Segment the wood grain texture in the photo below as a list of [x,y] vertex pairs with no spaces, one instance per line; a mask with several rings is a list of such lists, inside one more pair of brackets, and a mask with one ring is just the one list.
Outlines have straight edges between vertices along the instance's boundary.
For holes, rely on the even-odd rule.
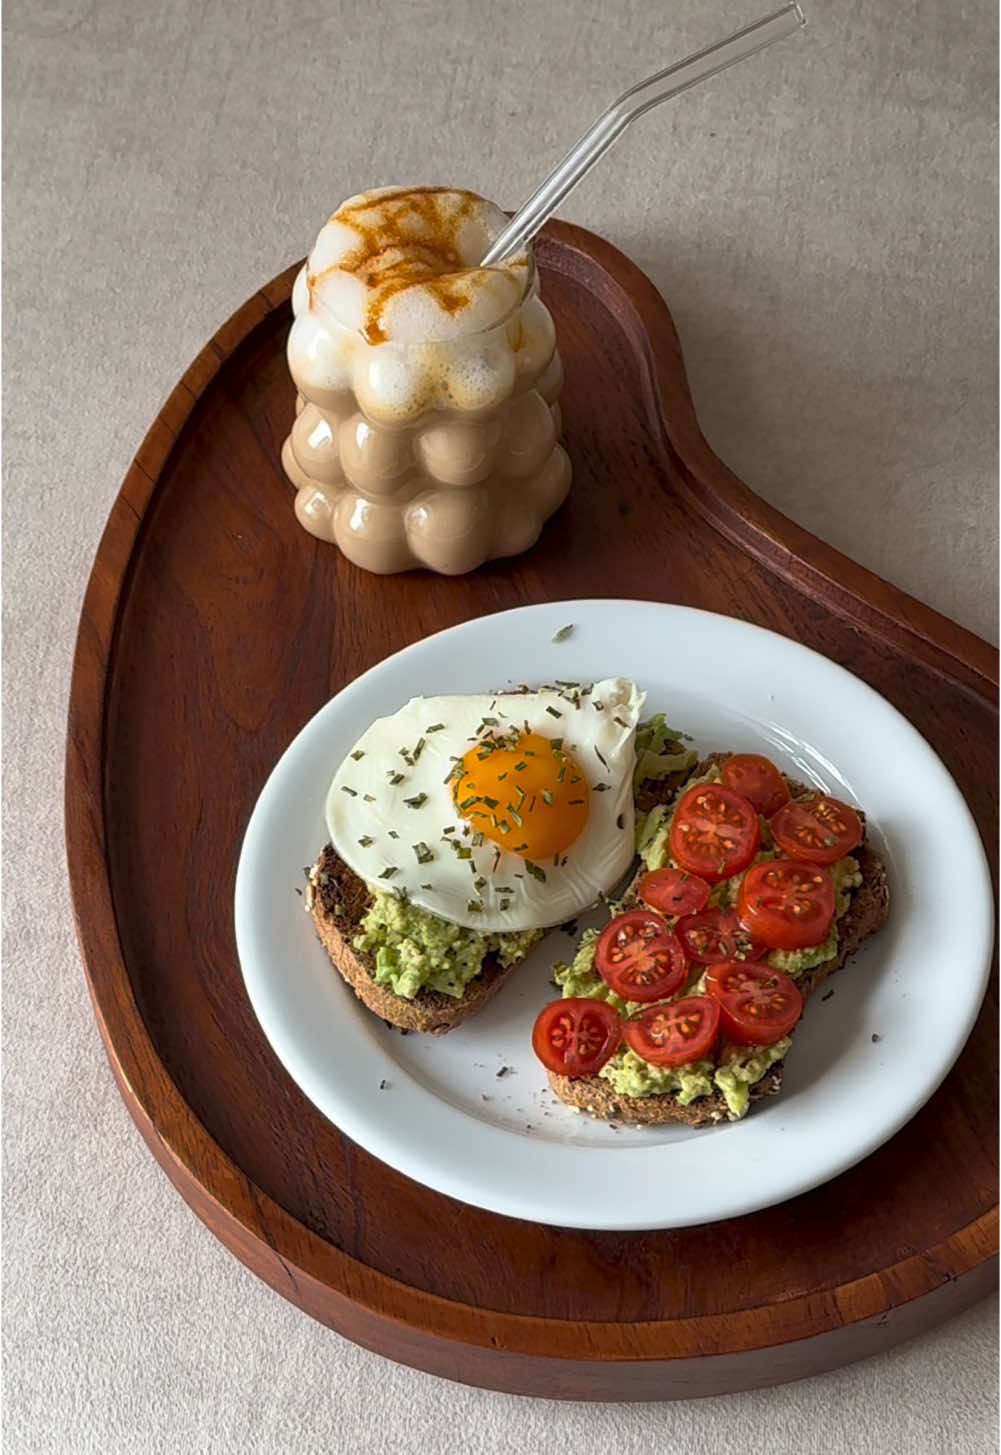
[[698,429],[669,312],[649,281],[613,247],[583,230],[556,223],[538,245],[545,297],[556,318],[567,375],[563,407],[576,484],[530,554],[462,578],[366,576],[298,527],[278,458],[295,397],[283,360],[293,268],[253,297],[198,356],[154,423],[124,483],[101,542],[82,612],[72,686],[67,749],[67,853],[78,931],[98,1022],[122,1094],[152,1151],[195,1211],[249,1267],[304,1309],[357,1341],[404,1362],[484,1386],[570,1398],[670,1398],[769,1384],[845,1363],[921,1330],[990,1289],[997,1251],[996,978],[962,1060],[924,1110],[887,1145],[838,1180],[773,1210],[711,1226],[645,1234],[589,1233],[525,1224],[461,1205],[406,1180],[350,1143],[309,1105],[270,1052],[243,991],[232,930],[233,878],[244,826],[269,771],[295,733],[333,693],[377,660],[434,630],[518,604],[591,594],[687,603],[751,620],[816,648],[877,687],[932,741],[965,793],[991,852],[996,844],[996,653],[985,643],[833,551],[768,507],[715,458]]

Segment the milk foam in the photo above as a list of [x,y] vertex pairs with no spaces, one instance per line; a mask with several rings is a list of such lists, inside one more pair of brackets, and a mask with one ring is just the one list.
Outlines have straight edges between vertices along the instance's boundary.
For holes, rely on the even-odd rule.
[[343,203],[322,229],[293,289],[294,322],[288,345],[289,368],[303,396],[331,403],[340,392],[352,390],[365,414],[386,424],[412,421],[427,409],[485,415],[534,379],[554,355],[555,337],[551,316],[537,296],[533,268],[526,251],[498,267],[483,270],[476,264],[508,220],[497,206],[471,193],[455,190],[385,188],[363,193]]

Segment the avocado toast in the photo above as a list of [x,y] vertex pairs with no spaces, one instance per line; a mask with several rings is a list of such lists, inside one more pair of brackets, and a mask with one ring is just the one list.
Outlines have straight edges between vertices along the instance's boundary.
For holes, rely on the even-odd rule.
[[[686,1123],[698,1127],[741,1118],[752,1101],[779,1092],[793,1028],[767,1045],[736,1045],[723,1037],[713,1050],[687,1065],[662,1066],[648,1063],[629,1045],[620,1048],[596,1074],[571,1076],[548,1070],[552,1089],[567,1104],[601,1118],[640,1124]],[[857,815],[863,839],[828,867],[836,897],[834,919],[824,940],[810,950],[771,950],[762,963],[794,981],[803,1002],[846,962],[867,936],[880,928],[888,913],[889,895],[884,864],[865,836],[864,817]],[[652,807],[638,836],[642,865],[615,910],[629,912],[642,904],[639,888],[648,874],[672,863],[669,843],[672,818],[679,802],[695,784],[718,783],[727,754],[714,754],[699,764],[681,786]],[[627,1002],[615,994],[594,965],[598,931],[586,931],[572,965],[557,965],[555,979],[564,996],[601,999],[615,1006],[628,1020],[649,1007]],[[774,860],[779,852],[766,819],[762,817],[760,847],[748,869],[713,885],[709,906],[731,907],[738,898],[741,882],[754,865]],[[675,997],[703,996],[710,964],[692,963]],[[794,803],[815,800],[815,791],[786,778],[785,787]]]
[[[305,903],[323,945],[340,974],[369,1009],[389,1023],[403,1029],[440,1034],[454,1028],[480,1009],[498,990],[512,969],[542,940],[552,921],[535,928],[504,932],[479,931],[453,922],[413,903],[405,893],[360,878],[329,842],[307,873]],[[695,755],[667,725],[662,715],[657,715],[637,728],[635,764],[630,763],[631,792],[639,814],[668,796],[690,771]]]

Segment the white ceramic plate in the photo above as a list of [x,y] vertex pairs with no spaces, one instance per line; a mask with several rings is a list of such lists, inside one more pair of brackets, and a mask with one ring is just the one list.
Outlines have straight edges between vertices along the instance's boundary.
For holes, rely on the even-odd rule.
[[[740,621],[686,608],[634,601],[588,600],[528,607],[472,621],[415,644],[373,668],[338,694],[306,725],[281,759],[262,792],[245,835],[236,882],[236,939],[248,994],[265,1033],[288,1072],[319,1110],[357,1143],[404,1174],[455,1198],[507,1215],[564,1226],[622,1230],[682,1226],[744,1214],[795,1196],[841,1173],[890,1138],[934,1092],[963,1048],[984,995],[992,945],[993,899],[979,834],[958,788],[928,744],[881,696],[839,666],[794,642]],[[548,982],[552,961],[572,955],[573,942],[555,931],[480,1014],[443,1038],[399,1033],[366,1011],[332,968],[295,890],[325,841],[324,798],[335,768],[368,724],[418,694],[473,692],[557,678],[586,681],[612,675],[630,676],[648,692],[646,711],[662,710],[699,748],[764,751],[790,773],[864,807],[891,881],[890,921],[808,1007],[790,1053],[782,1093],[755,1106],[744,1121],[709,1129],[609,1127],[558,1103],[529,1047],[534,1014],[555,992]],[[559,643],[553,635],[569,623],[575,629]]]

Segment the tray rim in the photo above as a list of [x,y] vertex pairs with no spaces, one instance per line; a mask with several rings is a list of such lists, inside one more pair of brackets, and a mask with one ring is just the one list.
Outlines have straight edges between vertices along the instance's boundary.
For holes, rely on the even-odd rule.
[[[216,332],[182,376],[147,431],[108,516],[84,596],[71,676],[65,779],[66,851],[77,935],[98,1027],[119,1089],[146,1142],[188,1203],[240,1260],[307,1311],[330,1322],[329,1298],[339,1303],[336,1328],[383,1353],[400,1343],[400,1324],[417,1331],[429,1346],[441,1340],[545,1360],[580,1360],[581,1323],[479,1309],[399,1282],[334,1248],[279,1207],[228,1158],[184,1101],[159,1059],[133,996],[118,937],[109,882],[102,805],[104,723],[120,603],[130,575],[133,552],[164,466],[189,416],[223,364],[274,311],[287,306],[297,262],[252,295]],[[556,272],[560,254],[581,253],[617,286],[607,299],[648,363],[657,399],[672,396],[671,420],[659,411],[664,445],[694,508],[747,551],[789,575],[789,561],[800,580],[815,579],[835,608],[898,642],[938,671],[991,702],[996,695],[998,653],[989,643],[846,557],[768,505],[718,459],[701,434],[687,387],[679,342],[667,305],[645,274],[613,245],[582,228],[559,222],[550,224],[538,250]],[[750,1352],[767,1346],[769,1332],[780,1332],[779,1345],[807,1340],[874,1319],[934,1292],[946,1281],[968,1287],[967,1303],[990,1288],[996,1256],[998,1217],[996,1205],[937,1245],[842,1286],[782,1301],[782,1330],[768,1330],[776,1305],[759,1305],[733,1313],[634,1323],[588,1323],[588,1346],[602,1350],[594,1364],[633,1361],[665,1363]],[[427,1353],[404,1340],[390,1357],[428,1368]],[[365,1320],[383,1328],[378,1344]],[[155,1100],[156,1121],[146,1106]]]

